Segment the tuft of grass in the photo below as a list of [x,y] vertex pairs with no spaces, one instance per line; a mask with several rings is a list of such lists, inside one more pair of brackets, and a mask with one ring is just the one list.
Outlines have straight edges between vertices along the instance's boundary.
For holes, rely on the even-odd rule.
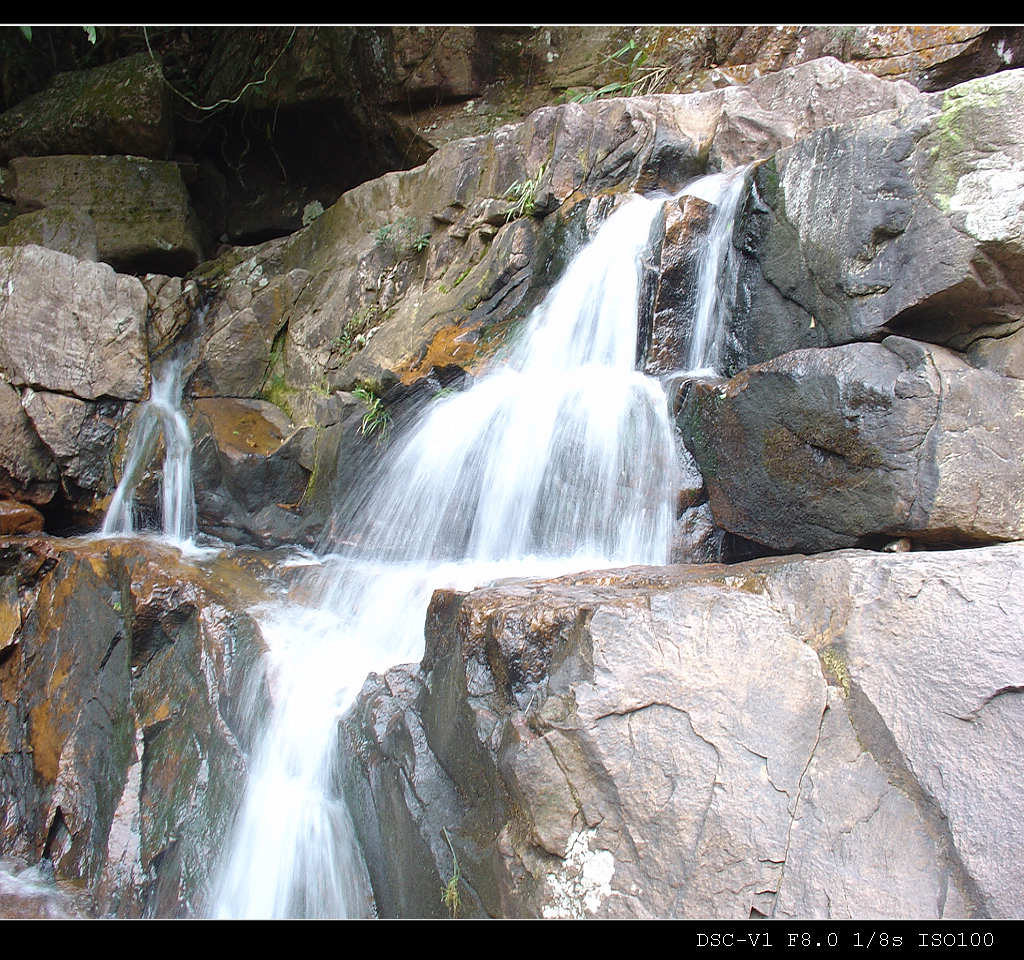
[[442,833],[451,851],[453,862],[453,875],[442,888],[441,901],[449,911],[451,917],[454,918],[461,906],[461,898],[459,888],[461,877],[461,870],[450,837],[446,828],[442,826]]
[[375,435],[378,443],[385,443],[389,437],[392,424],[391,416],[380,397],[367,388],[357,387],[352,393],[363,402],[367,408],[361,423],[360,432],[364,437],[369,438]]
[[396,260],[410,259],[422,252],[429,246],[431,235],[429,231],[423,231],[416,218],[410,215],[380,227],[375,233],[376,244],[388,251]]
[[379,320],[379,306],[374,303],[355,312],[346,323],[340,334],[331,340],[330,345],[332,351],[337,351],[344,358],[366,346],[368,330]]
[[503,196],[512,201],[512,205],[506,216],[506,223],[519,218],[533,215],[536,208],[536,194],[546,169],[547,163],[545,160],[534,177],[512,183]]
[[668,66],[648,63],[650,52],[644,47],[639,48],[635,39],[631,39],[628,43],[609,56],[601,57],[604,63],[615,66],[620,72],[620,79],[611,82],[594,91],[582,91],[572,96],[569,101],[583,104],[606,97],[625,96],[643,96],[655,93],[663,84],[668,74]]

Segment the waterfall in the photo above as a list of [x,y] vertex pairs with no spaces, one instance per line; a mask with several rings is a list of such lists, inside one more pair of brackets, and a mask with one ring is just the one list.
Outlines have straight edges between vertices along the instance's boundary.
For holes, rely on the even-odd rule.
[[634,370],[640,261],[662,203],[636,196],[623,204],[605,223],[526,323],[522,339],[499,366],[463,393],[435,400],[339,512],[341,532],[296,594],[317,598],[317,606],[291,604],[261,613],[261,624],[268,643],[267,678],[272,700],[260,745],[251,757],[247,788],[213,893],[211,914],[218,917],[354,916],[368,911],[365,874],[334,774],[338,722],[369,674],[422,656],[424,614],[436,587],[470,588],[509,575],[551,576],[584,568],[667,563],[678,475],[672,428],[661,384]]
[[123,474],[113,496],[101,530],[102,536],[129,536],[139,531],[135,511],[135,490],[153,457],[159,436],[163,436],[165,450],[161,481],[162,529],[163,537],[179,545],[190,544],[196,532],[196,511],[191,472],[192,439],[187,420],[181,408],[183,357],[175,357],[165,362],[161,368],[153,371],[150,398],[141,409],[131,435]]
[[737,210],[746,188],[748,167],[735,170],[703,177],[684,189],[683,194],[696,197],[714,205],[709,231],[702,245],[697,284],[697,295],[689,342],[685,372],[687,376],[714,376],[720,373],[720,359],[729,305],[726,292],[734,285],[735,276],[731,241]]

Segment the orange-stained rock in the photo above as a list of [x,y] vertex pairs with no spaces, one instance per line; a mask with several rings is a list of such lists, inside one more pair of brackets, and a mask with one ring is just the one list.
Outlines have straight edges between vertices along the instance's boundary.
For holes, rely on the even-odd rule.
[[70,882],[88,894],[93,912],[117,916],[181,916],[195,911],[235,807],[250,732],[242,717],[241,693],[255,681],[263,647],[259,629],[246,611],[266,599],[263,564],[218,555],[195,563],[172,548],[147,540],[62,540],[37,536],[0,539],[0,857],[51,861],[56,880]]
[[10,500],[0,500],[0,535],[4,535],[35,532],[42,532],[44,525],[44,516],[31,505]]

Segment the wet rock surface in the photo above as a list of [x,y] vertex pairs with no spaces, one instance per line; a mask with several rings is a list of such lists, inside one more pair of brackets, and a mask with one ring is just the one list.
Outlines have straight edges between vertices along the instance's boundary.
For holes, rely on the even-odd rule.
[[29,863],[47,862],[57,880],[72,881],[89,891],[92,913],[119,916],[182,916],[201,910],[205,889],[235,803],[251,728],[240,715],[240,697],[247,683],[260,683],[261,634],[245,608],[263,597],[261,587],[244,565],[222,558],[197,566],[184,562],[176,550],[143,541],[66,541],[44,538],[5,538],[1,544],[3,612],[12,629],[0,648],[0,779],[3,783],[0,811],[0,851]]
[[[427,619],[428,648],[420,668],[402,667],[370,679],[344,730],[354,747],[346,786],[382,912],[440,914],[435,893],[452,875],[452,859],[440,828],[450,835],[461,866],[465,915],[775,917],[923,917],[1012,916],[1021,880],[1005,868],[1004,847],[1020,834],[1019,802],[1002,774],[1023,746],[1010,729],[1024,650],[1015,601],[1005,602],[1001,583],[1023,560],[1020,545],[949,553],[882,555],[860,552],[765,560],[728,567],[668,567],[583,574],[554,581],[511,581],[465,594],[436,591]],[[406,838],[400,845],[381,841],[388,833]]]
[[[236,543],[272,546],[340,534],[395,440],[429,400],[483,372],[624,194],[676,188],[703,172],[760,161],[735,236],[737,321],[726,337],[728,377],[684,384],[677,409],[682,438],[674,560],[869,545],[895,551],[597,573],[434,594],[423,662],[372,676],[342,727],[342,777],[382,916],[444,916],[440,890],[459,873],[462,916],[1012,917],[1024,883],[1015,859],[1023,822],[1011,772],[1020,766],[1021,609],[1013,590],[1022,547],[977,545],[1022,538],[1021,414],[1023,369],[1021,71],[1006,71],[931,95],[958,79],[1016,64],[1018,29],[948,28],[679,28],[685,93],[614,98],[549,106],[505,126],[481,112],[495,64],[516,57],[561,91],[602,86],[600,66],[624,41],[612,27],[571,51],[562,30],[412,28],[371,35],[308,28],[219,37],[200,89],[230,100],[256,68],[283,67],[220,117],[216,131],[260,157],[225,156],[230,176],[205,159],[169,163],[162,88],[139,82],[138,158],[104,156],[108,126],[81,93],[93,129],[80,145],[38,101],[40,125],[10,111],[1,118],[0,247],[0,497],[0,637],[0,853],[87,891],[84,912],[114,916],[197,915],[242,782],[253,718],[240,716],[242,689],[262,683],[260,634],[249,609],[266,597],[266,567],[246,554],[192,562],[153,542],[54,541],[35,532],[100,521],[134,412],[150,391],[151,365],[184,348],[200,529]],[[707,205],[688,197],[669,206],[646,264],[638,356],[648,372],[664,376],[682,366]],[[52,901],[21,883],[13,911],[46,912]],[[155,511],[160,469],[155,460],[138,496]],[[371,103],[348,102],[367,75],[381,81]],[[217,242],[266,239],[254,247],[226,247],[182,278]],[[337,171],[338,143],[361,145]],[[976,549],[903,553],[953,544]],[[81,155],[52,157],[59,142]]]
[[212,331],[199,362],[198,393],[286,399],[295,410],[308,409],[310,383],[347,391],[361,383],[380,391],[427,376],[431,369],[454,365],[477,372],[558,277],[570,257],[611,210],[623,189],[678,188],[704,170],[709,148],[717,165],[745,164],[794,141],[819,126],[906,104],[915,92],[910,86],[883,81],[828,58],[805,64],[742,88],[685,95],[606,100],[549,107],[492,133],[444,144],[421,168],[387,175],[350,191],[302,231],[252,250],[235,249],[196,272],[197,281],[212,292]]

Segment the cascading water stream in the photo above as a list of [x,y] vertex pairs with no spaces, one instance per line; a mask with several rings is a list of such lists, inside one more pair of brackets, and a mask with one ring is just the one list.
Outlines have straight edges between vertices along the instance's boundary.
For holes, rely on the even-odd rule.
[[183,357],[168,360],[159,370],[153,370],[150,398],[141,410],[131,436],[123,476],[115,491],[101,530],[102,536],[129,536],[139,532],[135,514],[135,491],[154,454],[158,438],[162,433],[165,449],[161,481],[162,528],[163,537],[180,546],[191,544],[196,532],[196,511],[191,469],[192,439],[187,420],[181,408]]
[[702,246],[697,286],[697,295],[690,335],[686,365],[682,374],[687,377],[714,376],[719,373],[722,345],[729,306],[726,291],[733,286],[734,274],[732,267],[732,236],[737,210],[746,189],[748,167],[704,177],[684,189],[683,194],[696,197],[714,205],[709,231]]
[[214,893],[211,913],[219,917],[352,916],[366,912],[361,861],[335,779],[337,723],[370,673],[422,656],[424,614],[432,591],[439,586],[471,587],[508,575],[550,576],[579,569],[667,561],[677,482],[673,431],[660,383],[634,370],[641,261],[660,202],[638,197],[620,206],[530,318],[522,341],[504,365],[461,394],[435,400],[357,495],[339,511],[345,538],[303,585],[304,594],[318,597],[318,609],[293,604],[264,613],[261,623],[269,647],[267,674],[272,703],[260,745],[251,758],[247,788]]

